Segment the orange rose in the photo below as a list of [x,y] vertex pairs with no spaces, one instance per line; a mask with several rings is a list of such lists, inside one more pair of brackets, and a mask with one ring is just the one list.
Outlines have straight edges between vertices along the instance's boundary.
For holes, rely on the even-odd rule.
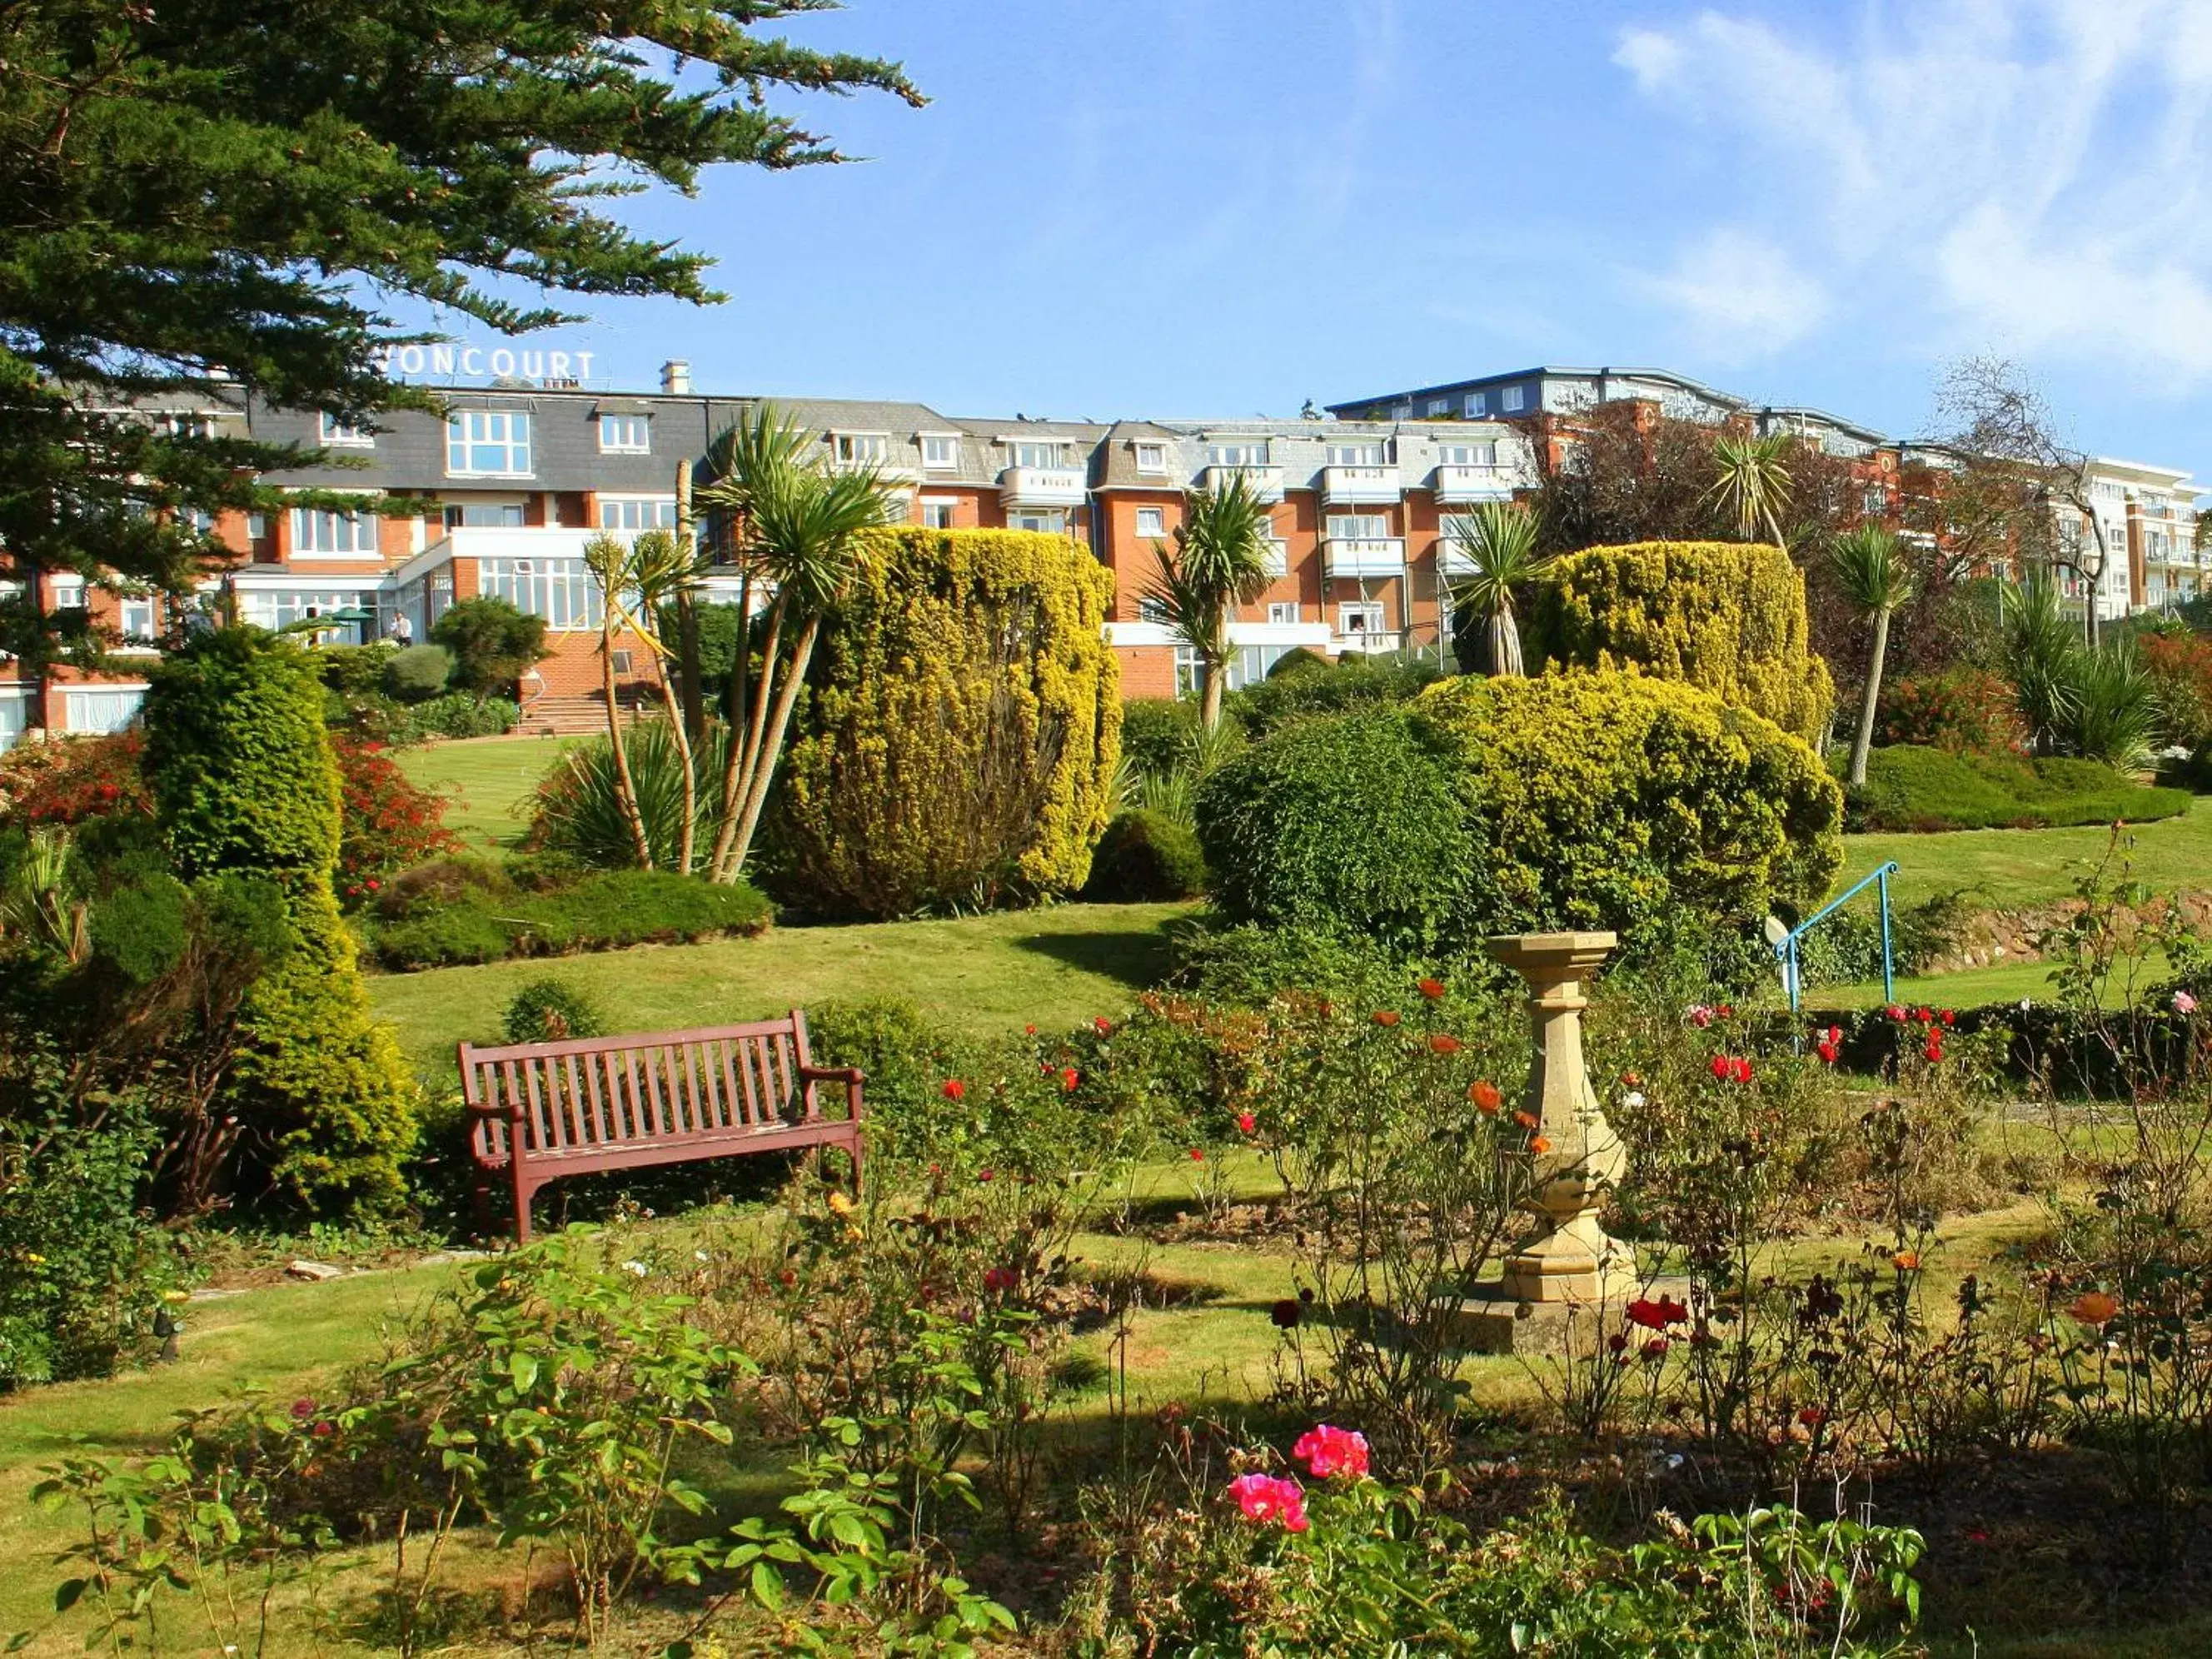
[[1424,997],[1432,1001],[1440,1000],[1446,994],[1446,988],[1441,981],[1432,978],[1425,978],[1418,982],[1417,988]]
[[1380,1010],[1374,1012],[1371,1016],[1372,1022],[1382,1027],[1394,1027],[1399,1024],[1401,1017],[1395,1010]]
[[1921,1261],[1917,1252],[1901,1249],[1892,1256],[1893,1266],[1901,1272],[1911,1272],[1917,1270],[1921,1265]]
[[1433,1052],[1439,1055],[1449,1056],[1460,1051],[1464,1045],[1455,1036],[1442,1033],[1431,1035],[1428,1040],[1428,1045]]
[[1501,1094],[1494,1084],[1486,1079],[1476,1081],[1468,1090],[1468,1098],[1483,1114],[1494,1115],[1498,1110],[1502,1103]]
[[1540,1127],[1540,1120],[1536,1115],[1525,1110],[1518,1110],[1514,1115],[1514,1121],[1524,1129],[1534,1131]]
[[1540,1134],[1532,1137],[1529,1142],[1529,1151],[1534,1155],[1541,1156],[1549,1152],[1552,1149],[1552,1144],[1547,1138]]
[[2100,1327],[2114,1318],[2119,1310],[2119,1305],[2116,1298],[2106,1292],[2092,1291],[2079,1296],[2067,1310],[2072,1317],[2084,1325]]

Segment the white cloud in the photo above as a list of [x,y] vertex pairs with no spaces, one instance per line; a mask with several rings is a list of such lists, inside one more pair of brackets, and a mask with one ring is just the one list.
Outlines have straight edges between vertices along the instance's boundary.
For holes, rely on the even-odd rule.
[[1723,227],[1681,249],[1670,272],[1646,281],[1648,288],[1679,312],[1705,356],[1730,365],[1757,360],[1792,344],[1822,320],[1829,304],[1818,282],[1805,273],[1782,248],[1750,232]]
[[[1942,349],[2028,348],[2087,362],[2158,364],[2195,381],[2212,378],[2212,225],[2202,142],[2212,122],[2212,9],[2187,0],[1950,0],[1869,10],[1855,27],[1823,8],[1788,27],[1705,10],[1683,23],[1623,31],[1613,58],[1640,93],[1694,138],[1729,182],[1711,223],[1691,235],[1670,274],[1647,283],[1697,333],[1737,305],[1753,337],[1784,344],[1828,319],[1845,326],[1909,328]],[[1732,240],[1747,264],[1735,284],[1701,278],[1706,253]],[[1799,269],[1820,270],[1832,304],[1809,303]]]

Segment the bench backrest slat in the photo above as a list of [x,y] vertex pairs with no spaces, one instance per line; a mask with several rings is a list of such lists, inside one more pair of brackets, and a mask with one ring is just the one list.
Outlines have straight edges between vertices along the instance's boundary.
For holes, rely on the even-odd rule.
[[[487,1110],[474,1129],[478,1153],[496,1159],[536,1152],[587,1153],[597,1149],[772,1128],[802,1115],[819,1115],[800,1071],[811,1062],[803,1016],[795,1011],[785,1019],[680,1031],[484,1048],[464,1045],[465,1093],[471,1105]],[[520,1146],[510,1146],[512,1130],[519,1125]]]

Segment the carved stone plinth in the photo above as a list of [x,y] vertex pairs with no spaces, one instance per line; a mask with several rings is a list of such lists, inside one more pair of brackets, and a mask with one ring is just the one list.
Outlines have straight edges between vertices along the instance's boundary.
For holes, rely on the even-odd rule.
[[[1483,1324],[1502,1316],[1526,1326],[1539,1311],[1567,1307],[1622,1306],[1636,1294],[1636,1272],[1631,1248],[1607,1236],[1598,1223],[1598,1210],[1626,1170],[1626,1151],[1607,1123],[1587,1076],[1582,1046],[1583,981],[1615,948],[1615,933],[1595,932],[1535,933],[1492,938],[1486,948],[1528,982],[1534,1045],[1524,1109],[1537,1119],[1544,1150],[1533,1155],[1530,1190],[1522,1204],[1536,1218],[1535,1229],[1507,1259],[1502,1283],[1482,1288],[1466,1310],[1470,1319]],[[1549,1330],[1558,1320],[1539,1316],[1534,1323]]]

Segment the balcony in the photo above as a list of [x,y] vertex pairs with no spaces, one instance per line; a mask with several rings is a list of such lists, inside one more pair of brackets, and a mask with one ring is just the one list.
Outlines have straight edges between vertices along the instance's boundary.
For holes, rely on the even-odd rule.
[[1331,580],[1402,576],[1405,568],[1404,540],[1401,538],[1329,538],[1322,542],[1322,574]]
[[1334,635],[1330,648],[1340,653],[1389,653],[1401,649],[1401,637],[1398,632],[1389,630],[1361,630],[1348,634]]
[[1204,487],[1211,492],[1224,487],[1233,477],[1242,477],[1261,501],[1268,502],[1280,501],[1284,493],[1283,471],[1279,466],[1249,465],[1212,465],[1205,469]]
[[1084,504],[1086,495],[1086,477],[1081,470],[1067,468],[1043,468],[1013,466],[1001,471],[1000,481],[1002,506],[1012,508],[1043,507],[1073,507]]
[[1324,504],[1387,504],[1397,501],[1402,494],[1396,467],[1386,465],[1328,465],[1322,471],[1322,493]]
[[1437,501],[1443,503],[1469,503],[1511,499],[1511,485],[1504,469],[1496,465],[1441,465],[1436,467],[1431,488]]
[[1439,577],[1447,580],[1458,580],[1475,574],[1475,563],[1455,538],[1447,535],[1440,538],[1436,545],[1436,562]]

